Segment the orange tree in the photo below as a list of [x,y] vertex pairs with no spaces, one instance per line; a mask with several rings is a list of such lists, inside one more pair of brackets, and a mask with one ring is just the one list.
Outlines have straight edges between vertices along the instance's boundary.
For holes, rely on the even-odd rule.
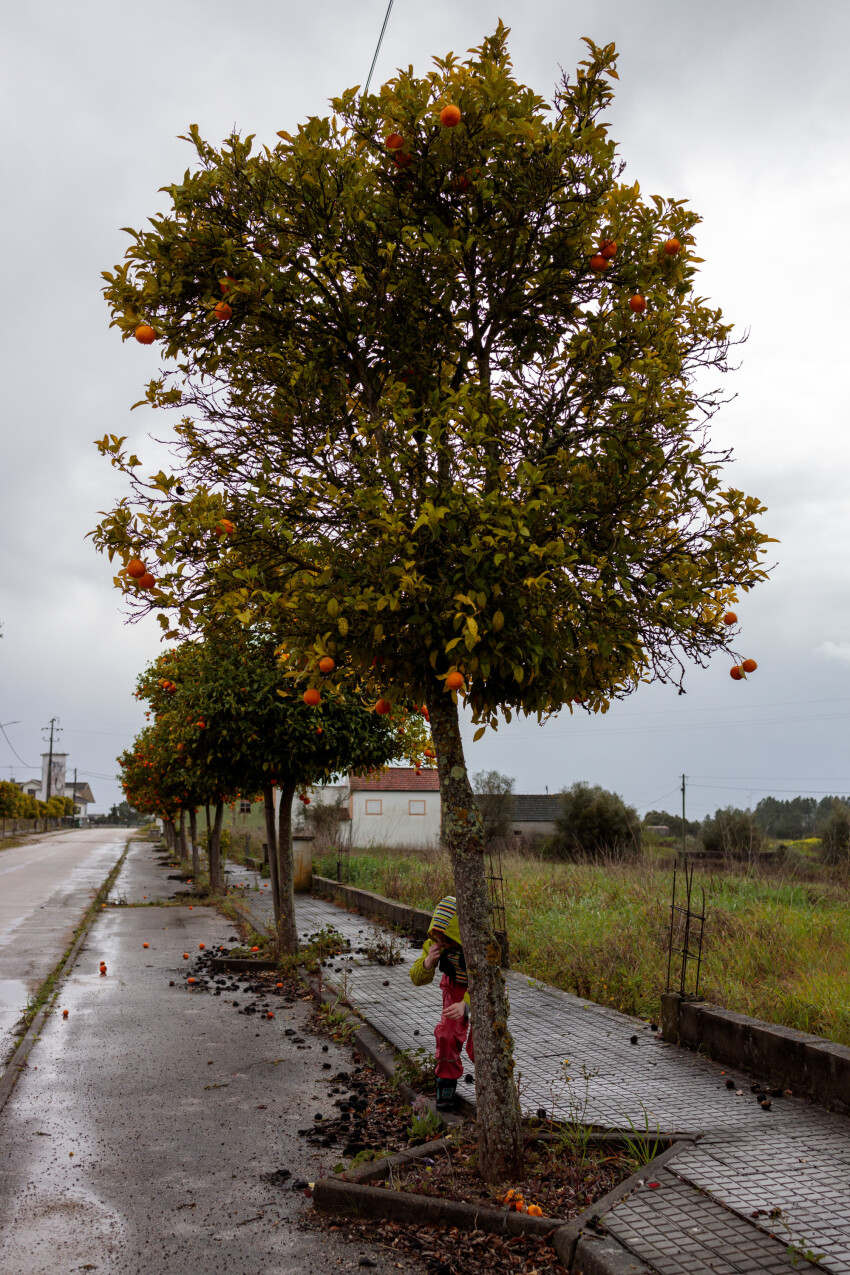
[[[460,693],[482,731],[516,712],[544,716],[576,702],[596,713],[651,678],[681,683],[687,661],[703,662],[732,639],[721,620],[728,603],[765,576],[759,501],[723,483],[725,455],[711,450],[706,424],[724,400],[711,375],[728,369],[731,327],[697,292],[696,213],[672,198],[643,198],[637,183],[627,183],[602,116],[612,97],[615,50],[592,45],[573,79],[563,77],[550,104],[514,79],[502,25],[465,62],[448,55],[425,77],[403,72],[369,97],[350,89],[333,102],[333,118],[314,118],[255,152],[251,137],[230,136],[218,149],[190,130],[196,166],[167,190],[172,207],[133,235],[126,260],[104,275],[113,321],[127,339],[155,341],[174,369],[151,380],[143,403],[178,409],[174,471],[144,478],[122,438],[107,435],[98,445],[133,480],[134,492],[102,520],[95,541],[133,569],[116,578],[141,609],[161,603],[165,628],[201,622],[210,605],[287,632],[287,668],[298,685],[316,686],[322,657],[335,660],[334,685],[376,675],[389,702],[406,695],[429,706],[440,776],[444,842],[451,856],[475,1022],[480,1166],[489,1180],[515,1173],[521,1164],[521,1135],[505,989],[487,903],[482,826],[467,772],[457,713]],[[140,584],[131,554],[158,558]]]
[[[346,697],[332,689],[315,709],[308,707],[282,674],[276,655],[278,644],[269,631],[220,622],[207,628],[202,641],[185,641],[153,662],[137,681],[137,689],[156,715],[157,725],[165,729],[185,784],[179,800],[211,803],[216,807],[209,842],[211,888],[221,889],[220,836],[225,798],[264,793],[272,894],[283,950],[297,952],[291,840],[291,809],[296,790],[349,772],[363,774],[400,757],[421,758],[427,745],[423,719],[400,708],[393,714],[377,714],[350,695]],[[273,791],[279,789],[276,824]]]
[[140,813],[160,818],[163,822],[167,843],[172,851],[179,849],[175,825],[183,811],[188,808],[190,796],[180,754],[175,745],[174,735],[168,723],[156,721],[144,728],[135,739],[132,747],[124,751],[118,758],[121,784],[127,801]]

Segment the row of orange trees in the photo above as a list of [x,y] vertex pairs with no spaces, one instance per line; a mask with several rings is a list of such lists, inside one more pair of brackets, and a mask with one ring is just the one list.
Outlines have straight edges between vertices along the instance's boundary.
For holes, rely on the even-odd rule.
[[724,454],[711,450],[706,425],[723,400],[716,377],[728,368],[732,326],[697,292],[696,214],[683,200],[644,196],[628,181],[603,118],[613,96],[616,52],[588,43],[588,56],[548,101],[514,78],[503,25],[466,60],[439,58],[427,77],[402,72],[371,96],[346,89],[327,118],[313,117],[267,146],[235,134],[216,147],[190,129],[195,165],[166,189],[168,206],[133,235],[125,260],[104,275],[114,326],[164,357],[142,402],[177,411],[170,470],[146,476],[122,437],[107,435],[98,447],[129,480],[130,491],[97,527],[96,542],[121,564],[137,558],[145,573],[143,588],[119,569],[115,579],[136,611],[155,609],[168,636],[204,632],[223,615],[251,633],[269,626],[284,677],[303,695],[428,705],[440,778],[444,843],[451,857],[476,1033],[479,1163],[486,1179],[511,1177],[522,1165],[522,1139],[506,993],[488,907],[481,818],[472,792],[459,725],[462,702],[482,734],[515,713],[544,716],[576,703],[595,713],[652,678],[681,683],[685,667],[734,642],[721,618],[736,597],[765,576],[759,502],[723,481]]
[[291,808],[295,791],[346,773],[367,773],[401,757],[421,765],[430,737],[422,717],[399,706],[392,715],[377,715],[369,704],[330,692],[317,712],[306,707],[293,684],[283,675],[275,654],[280,642],[262,627],[246,628],[223,620],[208,628],[202,639],[183,642],[151,663],[137,681],[136,696],[149,704],[149,724],[120,759],[125,795],[136,810],[163,818],[172,843],[186,853],[186,825],[188,821],[195,876],[199,875],[197,811],[205,810],[210,886],[215,893],[223,887],[220,842],[224,805],[243,796],[263,795],[275,916],[285,951],[297,952],[291,844]]

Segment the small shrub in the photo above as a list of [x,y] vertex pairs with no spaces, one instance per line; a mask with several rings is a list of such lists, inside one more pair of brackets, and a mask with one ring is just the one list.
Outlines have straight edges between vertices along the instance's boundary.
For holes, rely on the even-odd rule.
[[823,858],[830,864],[842,864],[850,861],[850,807],[838,799],[834,799],[830,812],[819,828]]
[[633,858],[639,853],[642,843],[642,832],[640,819],[635,809],[626,805],[618,795],[599,786],[578,782],[562,794],[562,812],[556,820],[557,832],[548,844],[547,851],[549,857],[564,860],[596,860]]

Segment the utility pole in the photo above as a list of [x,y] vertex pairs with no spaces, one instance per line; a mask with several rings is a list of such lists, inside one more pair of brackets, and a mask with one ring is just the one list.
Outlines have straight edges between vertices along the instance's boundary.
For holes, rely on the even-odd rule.
[[73,810],[73,814],[76,815],[76,804],[77,772],[77,767],[75,766],[74,770],[73,793],[72,799],[74,808]]
[[682,863],[685,864],[685,849],[686,827],[686,775],[683,773],[681,786],[682,798],[682,833],[681,837],[682,843]]
[[[54,734],[54,730],[58,723],[58,718],[50,718],[49,727],[49,749],[45,801],[49,801],[52,794],[52,765]],[[47,730],[48,726],[43,729]]]

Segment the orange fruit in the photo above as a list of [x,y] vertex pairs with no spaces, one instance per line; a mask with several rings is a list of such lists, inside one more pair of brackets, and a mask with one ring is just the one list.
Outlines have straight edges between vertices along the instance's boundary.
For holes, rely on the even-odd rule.
[[382,698],[380,698],[375,705],[375,712],[379,715],[386,715],[390,714],[392,710],[392,706],[390,702]]
[[728,626],[736,624],[738,619],[737,614],[732,611],[726,612],[723,617],[723,623]]
[[199,950],[204,950],[205,948],[205,944],[203,943],[199,943],[198,946]]
[[147,571],[138,579],[138,584],[140,588],[148,590],[153,588],[156,583],[155,577]]
[[643,296],[636,294],[629,298],[629,308],[635,313],[642,313],[646,310],[647,306],[646,300]]
[[406,168],[412,161],[412,157],[407,153],[400,150],[395,152],[394,157],[394,162],[397,167],[402,168]]
[[184,961],[189,959],[189,954],[188,952],[184,952],[183,957]]
[[535,1204],[533,1204],[528,1206],[528,1210],[527,1211],[530,1216],[543,1216],[543,1211],[541,1207]]
[[311,707],[318,706],[321,702],[321,695],[318,689],[314,688],[310,688],[305,691],[302,697],[304,704]]
[[273,1019],[275,1015],[273,1011],[268,1011],[266,1015],[267,1019]]
[[206,724],[203,720],[199,720],[197,723],[197,727],[200,729],[205,729],[206,725]]
[[748,658],[743,661],[741,667],[745,673],[751,673],[757,670],[757,663],[755,660]]
[[147,942],[143,942],[143,948],[147,949],[149,947],[149,943]]
[[134,579],[138,579],[146,574],[146,567],[143,561],[138,558],[132,558],[127,562],[126,569],[127,575]]
[[457,671],[453,671],[448,674],[445,681],[447,690],[454,691],[460,689],[464,683],[464,678],[463,674]]
[[664,251],[667,255],[674,256],[678,254],[681,248],[681,244],[679,240],[675,238],[669,238],[664,245]]
[[105,976],[107,972],[107,967],[103,965],[100,969],[100,974],[101,976]]
[[609,260],[613,258],[617,252],[617,245],[615,241],[612,240],[606,241],[601,244],[598,251],[601,256]]
[[744,675],[740,666],[734,666],[730,671],[730,675],[733,680],[742,680]]
[[235,530],[234,525],[229,519],[224,518],[217,523],[214,529],[216,534],[220,536],[233,534],[234,530]]
[[400,150],[403,145],[403,138],[399,133],[395,132],[386,137],[385,142],[387,149],[392,150]]
[[459,193],[463,193],[469,188],[470,182],[468,175],[464,174],[459,174],[452,179],[452,188]]
[[609,263],[608,259],[600,254],[596,254],[591,257],[589,262],[591,269],[597,272],[601,272],[608,268]]
[[331,673],[335,667],[335,662],[332,657],[327,656],[320,659],[318,667],[322,673]]
[[137,341],[143,344],[150,344],[154,342],[156,338],[155,330],[148,324],[141,324],[135,328],[134,336]]
[[232,316],[233,312],[231,306],[224,301],[219,301],[214,308],[214,313],[217,320],[224,321],[229,320]]
[[282,982],[278,982],[276,985],[276,988],[281,988],[284,986]]
[[440,113],[440,122],[444,127],[451,128],[457,126],[461,119],[461,111],[456,105],[450,104],[443,107]]
[[253,952],[257,952],[259,951],[259,947],[258,946],[254,946],[251,950]]
[[219,285],[222,293],[225,294],[230,290],[230,288],[236,284],[236,279],[232,277],[226,276],[219,281]]
[[196,981],[194,977],[190,977],[186,980],[188,984],[194,984]]
[[69,1014],[69,1013],[68,1009],[63,1009],[62,1014],[63,1018],[67,1018]]

